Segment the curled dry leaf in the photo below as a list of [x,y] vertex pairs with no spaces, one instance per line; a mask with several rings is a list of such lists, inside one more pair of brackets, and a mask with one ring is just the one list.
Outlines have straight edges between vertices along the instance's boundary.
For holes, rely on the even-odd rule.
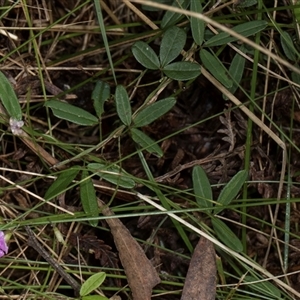
[[[133,300],[151,300],[152,288],[160,282],[160,279],[156,271],[140,246],[137,242],[131,235],[127,228],[122,223],[119,219],[114,218],[106,220],[111,230],[116,247],[118,250],[120,259],[127,276],[127,280],[132,292]],[[114,215],[112,211],[109,208],[105,207],[105,204],[98,200],[98,204],[102,211],[103,215],[108,216]]]
[[215,260],[216,256],[214,247],[212,242],[202,237],[195,248],[190,264],[184,286],[182,295],[181,300],[216,300],[216,262]]

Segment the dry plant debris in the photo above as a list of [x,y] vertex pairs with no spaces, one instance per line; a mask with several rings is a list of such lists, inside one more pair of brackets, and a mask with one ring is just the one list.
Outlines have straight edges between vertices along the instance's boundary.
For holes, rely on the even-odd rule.
[[[127,228],[122,223],[118,218],[109,218],[105,220],[109,226],[114,239],[115,244],[117,248],[121,262],[125,270],[127,277],[128,283],[131,289],[133,298],[135,300],[143,299],[147,300],[151,299],[152,291],[153,287],[160,283],[160,279],[154,267],[150,261],[146,256],[140,245],[137,242],[131,235]],[[99,207],[101,208],[102,212],[105,216],[112,216],[114,215],[109,208],[105,207],[104,203],[98,200]]]
[[[68,283],[52,272],[52,268],[29,247],[25,227],[29,225],[38,227],[43,245],[58,262],[68,264],[78,283],[100,269],[115,278],[108,277],[103,285],[106,296],[131,299],[130,288],[135,299],[148,299],[152,296],[162,300],[189,299],[225,299],[229,294],[234,299],[240,299],[250,292],[258,299],[265,297],[288,300],[300,298],[299,277],[300,255],[299,248],[300,144],[299,67],[299,28],[292,0],[289,6],[283,1],[258,1],[262,8],[241,6],[253,1],[198,1],[205,5],[204,16],[207,20],[208,38],[217,33],[217,29],[227,30],[237,24],[257,21],[258,15],[269,27],[248,39],[244,38],[221,46],[207,47],[228,68],[237,52],[245,58],[245,67],[239,90],[232,94],[202,66],[199,56],[200,46],[195,45],[189,26],[191,11],[186,12],[175,24],[187,33],[187,41],[178,59],[200,63],[202,74],[192,82],[162,81],[162,70],[146,71],[134,58],[130,49],[136,41],[147,42],[158,54],[163,33],[160,26],[165,12],[147,10],[141,1],[117,0],[101,0],[102,13],[111,55],[118,84],[126,87],[133,113],[137,114],[145,105],[175,95],[176,103],[172,109],[149,125],[140,130],[159,144],[165,155],[158,157],[136,147],[127,131],[121,128],[113,95],[117,85],[113,77],[103,37],[100,33],[95,1],[51,1],[21,0],[16,1],[1,1],[0,38],[0,70],[11,83],[22,107],[23,121],[11,118],[0,104],[0,201],[1,229],[12,238],[8,241],[9,251],[0,260],[0,281],[5,299],[27,299],[45,295],[56,299],[73,296]],[[250,177],[244,189],[220,217],[245,245],[244,256],[266,270],[254,274],[256,278],[244,276],[250,270],[233,264],[219,253],[226,273],[218,269],[217,279],[215,284],[215,256],[212,244],[183,226],[181,233],[165,213],[159,214],[155,207],[136,200],[136,192],[156,197],[155,188],[160,189],[177,215],[213,235],[211,218],[196,203],[192,190],[191,169],[198,164],[203,168],[213,189],[214,199],[218,197],[221,189],[240,170],[248,168]],[[97,196],[118,209],[118,214],[131,213],[131,217],[123,219],[123,224],[117,219],[107,219],[114,241],[102,219],[96,227],[90,226],[87,216],[83,214],[79,190],[81,177],[77,175],[71,185],[47,202],[44,196],[57,177],[74,166],[84,169],[91,162],[105,162],[122,167],[137,182],[133,190],[123,188],[94,175],[92,180]],[[93,88],[99,79],[110,86],[111,92],[103,105],[104,112],[96,125],[88,127],[57,118],[44,104],[52,99],[73,105],[95,115],[92,99]],[[56,241],[50,222],[57,223],[67,243],[67,248]],[[135,238],[147,242],[147,258]],[[287,147],[289,169],[285,172],[286,158],[281,153]],[[126,273],[126,281],[118,257],[118,252]],[[104,211],[110,217],[111,211],[105,207]],[[154,180],[149,180],[149,170]],[[159,6],[158,0],[151,3]],[[149,261],[155,262],[155,269]]]
[[186,276],[185,282],[182,294],[181,300],[194,300],[198,299],[207,300],[214,300],[216,296],[216,256],[214,246],[212,242],[202,237],[199,241],[195,249],[190,262],[190,266]]

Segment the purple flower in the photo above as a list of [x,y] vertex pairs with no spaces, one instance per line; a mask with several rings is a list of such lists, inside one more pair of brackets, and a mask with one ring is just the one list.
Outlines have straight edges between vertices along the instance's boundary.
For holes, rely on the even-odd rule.
[[0,233],[0,257],[5,256],[3,255],[7,254],[8,250],[8,246],[7,246],[4,236],[4,234],[1,230]]

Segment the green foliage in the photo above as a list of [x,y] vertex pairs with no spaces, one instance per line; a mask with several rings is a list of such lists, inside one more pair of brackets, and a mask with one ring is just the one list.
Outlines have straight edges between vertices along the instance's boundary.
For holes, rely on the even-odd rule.
[[[205,208],[212,208],[213,205],[212,200],[212,190],[207,176],[204,170],[199,166],[195,166],[193,169],[192,173],[193,187],[196,198],[196,200],[199,206]],[[211,209],[207,210],[204,211],[211,214]]]
[[248,275],[244,277],[244,282],[247,283],[251,284],[251,288],[261,293],[265,296],[273,297],[271,298],[273,299],[282,299],[282,296],[280,290],[270,282],[268,281],[262,281],[257,278],[253,276]]
[[146,68],[151,70],[155,70],[159,69],[160,65],[159,59],[154,50],[146,43],[141,41],[137,41],[132,47],[132,52],[136,60]]
[[240,240],[226,224],[218,218],[212,217],[211,221],[215,232],[218,238],[227,246],[233,250],[237,252],[242,252],[243,250],[243,246]]
[[162,39],[158,58],[154,51],[149,45],[145,43],[140,41],[135,43],[132,47],[132,52],[137,61],[145,67],[152,70],[156,70],[160,69],[165,75],[172,79],[177,80],[184,81],[196,78],[200,75],[200,68],[198,64],[190,62],[183,61],[172,63],[171,62],[178,57],[184,46],[186,42],[186,35],[185,31],[177,27],[174,26],[167,29],[164,34]]
[[91,171],[95,173],[103,179],[113,184],[124,188],[128,188],[129,189],[134,187],[135,185],[135,181],[128,176],[128,175],[123,169],[116,166],[108,166],[104,164],[98,163],[91,163],[87,166],[90,171]]
[[[229,89],[230,92],[233,93],[237,90],[238,86],[238,85],[241,81],[244,71],[246,59],[241,55],[238,53],[236,53],[233,59],[229,68],[229,73],[231,78],[233,82],[233,85]],[[243,52],[244,52],[244,48],[243,46],[239,48]]]
[[110,47],[106,33],[106,30],[104,20],[103,18],[101,5],[100,1],[96,0],[94,0],[94,5],[97,18],[98,22],[101,32],[101,36],[103,40],[106,52],[111,70],[115,83],[117,83],[116,77],[115,75],[114,66],[111,55],[110,51]]
[[95,111],[96,111],[96,115],[97,115],[99,119],[104,112],[104,104],[106,100],[110,97],[110,88],[109,84],[106,83],[101,81],[97,81],[97,82],[94,89],[92,93],[92,97]]
[[248,172],[246,170],[242,170],[237,173],[226,185],[222,190],[218,197],[217,204],[214,210],[214,214],[217,214],[221,212],[224,208],[226,206],[231,203],[232,200],[236,197],[242,186],[245,182],[248,176]]
[[228,75],[228,71],[217,57],[211,54],[211,53],[204,49],[203,48],[200,52],[200,56],[201,60],[204,65],[216,79],[222,83],[225,87],[230,88],[234,85],[232,81],[229,77]]
[[186,42],[186,34],[184,30],[178,27],[174,26],[170,28],[165,32],[161,42],[159,54],[160,62],[161,67],[163,68],[172,61],[177,58],[184,47],[184,46]]
[[[241,35],[245,37],[248,37],[257,33],[261,31],[267,27],[269,23],[263,20],[256,20],[254,21],[250,21],[233,27],[232,30]],[[237,38],[232,36],[226,32],[221,32],[210,39],[204,43],[204,46],[208,47],[224,45],[238,40]]]
[[[84,212],[86,213],[87,217],[97,217],[98,215],[98,205],[97,200],[96,193],[92,180],[88,176],[88,172],[84,170],[82,173],[82,177],[81,178],[82,180],[80,184],[80,197]],[[94,227],[98,226],[98,221],[96,220],[89,220],[90,225]]]
[[[100,287],[101,285],[104,281],[106,277],[106,273],[104,272],[99,272],[89,277],[82,285],[80,291],[80,296],[83,297],[88,295],[93,291]],[[103,298],[102,296],[102,299],[106,299],[108,298]],[[88,299],[88,298],[86,298],[84,299]],[[96,298],[95,298],[93,299],[98,299]]]
[[175,105],[176,101],[176,99],[172,97],[164,99],[163,99],[157,102],[153,103],[150,104],[140,111],[138,113],[134,119],[134,125],[137,127],[142,127],[148,125],[163,115],[167,112]]
[[88,296],[84,296],[80,299],[83,300],[109,300],[107,297],[99,295],[90,295]]
[[300,24],[300,7],[299,3],[300,4],[299,0],[298,0],[293,4],[297,4],[292,6],[294,6],[292,10],[294,12],[294,16],[296,20],[297,23]]
[[[204,39],[204,35],[205,25],[204,21],[201,20],[194,17],[191,17],[190,20],[192,35],[194,40],[196,44],[200,46],[203,43]],[[203,9],[202,6],[201,1],[191,1],[191,5],[190,10],[194,12],[201,13],[202,13]]]
[[288,32],[285,31],[284,30],[280,36],[281,43],[284,53],[289,60],[296,61],[299,55],[293,44],[292,38],[291,37]]
[[[164,15],[162,20],[161,23],[161,28],[166,28],[176,24],[179,20],[183,18],[183,15],[181,14],[170,11],[167,11]],[[172,6],[177,7],[184,9],[187,9],[190,3],[190,0],[174,0],[172,4]]]
[[[212,210],[213,204],[213,199],[212,190],[208,179],[203,169],[199,166],[194,166],[192,174],[193,184],[193,188],[197,203],[200,208],[207,208],[203,212],[210,214]],[[215,217],[211,216],[213,228],[217,236],[225,245],[234,250],[238,252],[243,251],[243,247],[241,242],[238,238],[224,222],[219,219]],[[235,175],[226,185],[221,192],[218,198],[218,204],[227,205],[234,199],[248,176],[248,171],[242,170]],[[216,214],[223,210],[224,207],[215,206],[213,213]]]
[[44,196],[45,200],[50,200],[64,192],[65,192],[67,188],[70,184],[75,178],[79,171],[79,168],[75,167],[73,167],[68,169],[61,172],[61,173],[47,191]]
[[166,76],[175,80],[182,81],[190,80],[195,78],[199,76],[200,74],[200,69],[198,64],[184,61],[180,62],[175,62],[168,65],[163,68],[162,70]]
[[152,153],[158,156],[158,157],[162,157],[163,156],[163,152],[159,146],[157,145],[155,141],[154,141],[144,133],[141,131],[135,128],[133,128],[129,131],[131,132],[132,139],[143,148],[150,153]]
[[74,123],[80,125],[90,126],[94,125],[98,123],[98,119],[93,115],[86,111],[78,107],[72,105],[68,103],[56,100],[50,100],[45,103],[45,106],[51,108],[53,112],[53,114],[57,117]]
[[[148,11],[158,11],[160,10],[154,7],[149,6],[142,4],[142,9]],[[153,0],[153,2],[157,2],[158,3],[170,5],[172,4],[172,0]]]
[[[293,82],[298,83],[296,84],[300,85],[300,74],[296,73],[297,72],[292,72],[291,75]],[[296,65],[298,68],[300,67],[296,64]]]
[[240,8],[245,8],[250,7],[257,4],[257,0],[245,0],[237,2],[237,6]]
[[126,90],[122,85],[118,85],[116,88],[115,96],[116,106],[117,112],[120,119],[123,123],[125,125],[129,126],[131,123],[132,112],[128,95]]
[[0,71],[0,97],[1,101],[7,112],[10,117],[19,122],[22,118],[22,113],[20,104],[18,99],[9,81],[4,74]]

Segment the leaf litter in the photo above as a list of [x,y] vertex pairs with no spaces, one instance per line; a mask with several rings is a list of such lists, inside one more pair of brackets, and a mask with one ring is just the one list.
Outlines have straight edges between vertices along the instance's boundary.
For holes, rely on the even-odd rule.
[[[48,176],[53,176],[52,171],[61,161],[68,160],[60,169],[74,166],[72,159],[83,152],[86,146],[91,147],[115,130],[118,122],[113,101],[109,98],[105,101],[100,125],[89,129],[60,120],[45,112],[44,103],[45,96],[42,90],[43,83],[50,94],[47,99],[59,93],[67,94],[62,99],[69,101],[70,91],[65,91],[65,85],[71,87],[73,95],[71,104],[95,114],[91,99],[93,80],[105,78],[110,87],[116,87],[108,72],[99,74],[97,66],[104,70],[109,67],[105,57],[98,58],[103,44],[99,34],[93,29],[95,17],[93,7],[89,4],[84,9],[66,16],[66,12],[74,9],[72,1],[36,2],[29,12],[32,21],[49,25],[48,20],[59,21],[62,17],[71,31],[73,24],[83,21],[87,30],[74,37],[62,28],[53,27],[60,37],[52,40],[53,32],[45,30],[39,38],[39,55],[45,68],[44,79],[35,71],[38,67],[33,54],[25,51],[33,49],[22,45],[26,66],[17,56],[12,60],[3,60],[1,66],[6,76],[15,80],[14,87],[21,105],[25,124],[24,128],[14,118],[13,129],[21,133],[17,138],[7,129],[8,121],[2,121],[2,144],[1,162],[4,172],[1,184],[3,191],[1,217],[5,220],[16,220],[17,216],[40,204],[36,197],[29,196],[29,192],[36,192],[40,198],[54,181]],[[238,171],[244,168],[245,144],[248,120],[238,107],[231,111],[224,103],[221,93],[201,76],[190,85],[174,82],[168,85],[160,99],[171,96],[178,91],[174,108],[159,119],[143,128],[143,132],[157,141],[161,140],[169,146],[164,149],[164,157],[158,158],[146,153],[147,162],[157,181],[167,189],[178,189],[178,194],[172,194],[171,201],[181,208],[195,208],[195,199],[185,194],[186,190],[191,188],[191,168],[200,164],[205,171],[213,188],[215,199],[220,192],[219,186],[226,184]],[[134,219],[123,221],[134,237],[148,240],[152,228],[159,228],[147,253],[153,259],[154,253],[161,258],[159,267],[160,273],[176,285],[170,286],[162,282],[157,290],[163,290],[162,294],[156,296],[160,299],[179,299],[190,255],[177,232],[168,221],[149,215],[149,229],[137,227]],[[281,82],[271,79],[267,96],[265,113],[272,118],[271,126],[279,136],[283,134],[272,126],[276,124],[282,128],[283,133],[293,135],[291,142],[291,193],[293,198],[300,198],[299,184],[300,156],[296,148],[300,140],[300,121],[299,105],[291,114],[292,100],[298,97]],[[265,134],[261,135],[259,127],[254,126],[252,133],[250,182],[248,187],[250,196],[266,202],[276,195],[280,167],[282,163],[278,150]],[[267,206],[253,202],[254,206],[247,207],[247,233],[245,237],[249,257],[255,257],[258,264],[263,264],[268,243],[272,217]],[[148,180],[137,156],[130,155],[137,150],[127,136],[116,137],[120,139],[112,139],[100,149],[78,159],[75,163],[85,165],[100,158],[112,163],[124,158],[122,165],[127,172],[143,180]],[[98,237],[100,228],[91,230],[88,226],[83,226],[79,234],[81,243],[87,242],[83,249],[85,260],[94,259],[90,265],[98,267],[103,265],[118,268],[116,252],[112,241],[105,236],[101,242]],[[22,264],[18,259],[20,253],[25,253],[27,259],[36,262],[36,255],[24,250],[27,241],[18,238],[18,243],[10,240],[8,255],[16,269],[5,277],[12,282],[24,278],[36,276],[34,269],[26,275],[18,270]],[[134,111],[143,105],[146,98],[154,89],[148,84],[161,79],[158,73],[148,71],[132,94],[131,103]],[[1,20],[8,30],[12,27],[23,27],[16,31],[21,41],[28,41],[27,27],[23,24],[26,17],[23,10],[24,4],[11,9]],[[120,10],[119,1],[104,1],[110,14],[104,11],[107,25],[116,24],[114,20],[124,22],[124,15],[131,15],[133,20],[140,21],[126,6]],[[127,72],[118,71],[118,83],[127,87],[129,92],[136,79],[136,74],[127,70],[144,71],[132,58],[123,62]],[[293,237],[289,245],[290,249],[288,271],[296,271],[299,260],[299,238]],[[239,225],[242,216],[239,212],[228,209],[221,212],[223,217],[234,222],[225,221],[236,234],[241,237]],[[278,261],[278,253],[271,251],[266,264],[266,269],[276,276],[282,276],[282,267]],[[54,216],[57,212],[47,204],[27,215],[26,221],[34,222],[36,218]],[[81,210],[79,195],[76,187],[67,191],[66,204],[76,211]],[[108,36],[114,45],[111,49],[114,57],[120,58],[130,46],[118,47],[119,34]],[[106,203],[115,191],[115,185],[106,185],[101,181],[97,190]],[[294,202],[291,211],[292,232],[298,236],[296,229],[299,219],[299,205]],[[131,194],[118,189],[113,205],[128,204],[136,200],[119,196]],[[228,66],[235,52],[226,46],[220,58]],[[5,36],[1,36],[1,52],[6,53],[15,48]],[[282,231],[287,208],[280,204],[280,213],[277,219],[278,228]],[[146,32],[150,29],[144,24],[129,29],[128,34]],[[263,86],[259,84],[254,105],[264,106],[261,99]],[[299,291],[298,274],[288,276],[291,286]],[[194,214],[209,227],[212,223],[201,214]],[[47,283],[47,277],[41,270],[38,275],[39,282]],[[191,234],[190,239],[196,251],[199,238]],[[239,90],[239,97],[246,106],[249,98]],[[47,81],[59,88],[58,92],[50,92]],[[26,181],[28,192],[14,185]],[[19,204],[22,196],[31,204],[26,207]],[[245,79],[243,86],[244,91],[250,92],[249,82]],[[274,88],[279,83],[281,89],[273,98]],[[21,290],[15,287],[8,296],[14,296]],[[22,179],[26,172],[30,174],[30,181]],[[265,83],[265,78],[261,72],[258,79]],[[139,184],[138,189],[149,192],[143,185]],[[14,197],[13,190],[17,189],[20,196]],[[19,151],[24,153],[20,159],[16,158]],[[290,125],[291,116],[295,122],[292,129]],[[275,65],[276,74],[283,75]],[[8,283],[3,282],[2,287],[6,290]],[[156,46],[159,36],[151,45]],[[290,17],[283,13],[286,22]],[[164,244],[163,249],[154,247]],[[149,42],[148,38],[141,36],[143,40]],[[147,289],[148,296],[152,287]],[[263,226],[259,220],[265,220]],[[0,106],[2,120],[3,112]],[[279,237],[283,240],[281,231]]]
[[[111,230],[112,236],[113,234],[115,244],[119,253],[119,256],[127,277],[127,280],[132,292],[133,300],[139,300],[141,299],[146,300],[151,299],[152,291],[153,287],[160,283],[160,279],[157,272],[145,254],[141,247],[132,236],[127,228],[122,223],[118,218],[108,218],[106,220]],[[98,204],[104,216],[113,216],[114,214],[102,201],[98,200]]]
[[216,299],[216,255],[213,243],[203,237],[201,237],[195,248],[191,259],[189,268],[187,273],[183,290],[181,300],[212,300]]

